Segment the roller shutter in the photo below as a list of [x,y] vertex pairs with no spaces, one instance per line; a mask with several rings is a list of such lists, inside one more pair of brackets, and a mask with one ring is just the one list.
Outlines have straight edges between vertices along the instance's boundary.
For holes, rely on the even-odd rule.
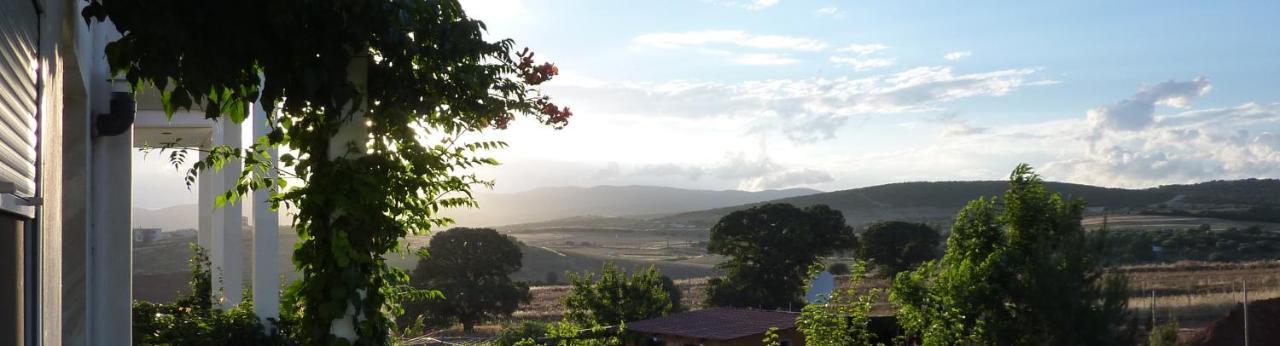
[[[32,196],[35,190],[36,128],[36,111],[37,89],[36,83],[37,63],[37,15],[32,0],[0,0],[0,180],[14,183],[19,196]],[[22,214],[30,216],[29,208],[18,206],[11,196],[2,196],[0,200],[0,210]]]

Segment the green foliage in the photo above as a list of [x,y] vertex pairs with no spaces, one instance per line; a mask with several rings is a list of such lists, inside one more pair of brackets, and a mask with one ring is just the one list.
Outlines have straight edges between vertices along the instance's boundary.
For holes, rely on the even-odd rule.
[[873,345],[874,335],[869,328],[871,310],[876,302],[876,298],[883,293],[878,289],[871,289],[864,292],[858,292],[858,287],[866,273],[866,265],[858,261],[852,268],[850,274],[850,281],[845,288],[834,290],[825,302],[806,305],[796,322],[797,329],[803,334],[807,345],[819,346]]
[[453,228],[434,235],[412,275],[411,285],[415,287],[436,290],[443,294],[443,298],[405,304],[406,317],[413,318],[425,313],[430,321],[446,326],[455,321],[461,324],[465,332],[472,332],[474,324],[499,317],[510,316],[521,303],[530,299],[528,287],[525,283],[512,281],[510,275],[522,267],[522,254],[519,246],[509,237],[488,228]]
[[[114,74],[123,75],[136,91],[148,86],[158,89],[167,114],[200,105],[208,118],[226,117],[238,122],[246,118],[250,101],[265,107],[273,130],[246,150],[216,146],[188,172],[187,183],[193,184],[196,175],[238,161],[244,164],[237,184],[217,198],[221,202],[236,200],[255,189],[271,190],[273,206],[287,205],[297,210],[293,222],[300,239],[292,259],[302,276],[287,289],[281,314],[292,318],[294,336],[304,345],[389,344],[398,299],[421,295],[405,288],[409,275],[386,264],[383,255],[401,249],[403,236],[424,233],[452,222],[438,214],[441,208],[476,206],[470,188],[491,183],[466,172],[476,167],[497,164],[492,158],[478,156],[480,152],[506,145],[499,142],[463,142],[463,134],[506,127],[517,115],[529,115],[556,129],[565,125],[572,112],[554,104],[534,87],[558,73],[554,64],[535,65],[532,52],[515,50],[512,40],[485,41],[484,24],[468,17],[457,0],[376,1],[372,0],[192,1],[90,0],[84,11],[85,20],[109,18],[123,36],[106,47],[107,60]],[[280,145],[293,151],[280,156],[279,179],[271,177],[267,149]],[[369,132],[367,138],[357,134],[350,143],[334,137],[353,128]],[[286,187],[286,177],[303,184]]]
[[657,269],[652,266],[646,269],[634,272],[629,275],[611,262],[605,262],[597,280],[593,273],[569,274],[571,290],[562,300],[565,310],[565,319],[576,324],[591,326],[611,326],[630,321],[642,320],[664,315],[672,311],[673,303]]
[[504,326],[493,343],[499,346],[508,346],[517,345],[523,340],[535,340],[545,337],[548,333],[548,324],[535,321],[521,321],[521,322]]
[[958,214],[942,258],[922,265],[916,271],[900,273],[893,284],[891,299],[900,306],[898,318],[904,328],[919,335],[925,345],[985,344],[1006,345],[1086,345],[1132,344],[1132,340],[1125,340],[1120,330],[1127,315],[1127,282],[1124,277],[1103,275],[1097,258],[1102,246],[1088,240],[1080,223],[1084,206],[1081,200],[1068,200],[1048,191],[1039,177],[1026,165],[1020,165],[1012,173],[1009,188],[1002,199],[979,199],[971,202]]
[[925,224],[896,221],[885,221],[870,225],[860,236],[860,245],[858,249],[858,257],[878,267],[890,277],[901,271],[909,270],[920,263],[936,258],[941,236],[938,231]]
[[767,346],[781,346],[781,342],[777,327],[770,327],[765,333],[762,341],[762,345]]
[[1177,345],[1178,338],[1178,334],[1180,327],[1177,319],[1171,317],[1170,322],[1156,326],[1151,332],[1148,337],[1148,344],[1151,346],[1173,346]]
[[[1257,225],[1242,229],[1233,228],[1222,230],[1210,230],[1199,228],[1153,230],[1130,229],[1118,229],[1094,235],[1098,240],[1106,243],[1108,259],[1110,263],[1123,264],[1165,262],[1174,262],[1183,260],[1214,261],[1235,261],[1268,260],[1280,258],[1280,232],[1263,229]],[[1152,251],[1152,245],[1162,246],[1158,254]]]
[[623,345],[622,331],[626,329],[622,323],[615,327],[605,326],[589,323],[585,324],[562,321],[550,324],[547,336],[548,345],[563,346],[619,346]]
[[710,306],[730,306],[775,309],[803,306],[803,296],[808,268],[818,262],[819,258],[840,250],[857,247],[857,239],[841,213],[821,204],[800,209],[788,204],[765,204],[745,210],[736,211],[722,218],[712,229],[708,252],[728,256],[716,268],[725,274],[723,278],[714,278],[708,281],[706,304]]
[[188,262],[193,275],[189,285],[191,292],[183,295],[171,304],[159,304],[142,301],[134,301],[132,310],[133,318],[133,340],[136,345],[282,345],[286,343],[281,335],[269,335],[257,316],[253,314],[252,301],[247,301],[226,311],[212,308],[210,292],[210,272],[206,252],[194,244],[190,245],[195,254]]

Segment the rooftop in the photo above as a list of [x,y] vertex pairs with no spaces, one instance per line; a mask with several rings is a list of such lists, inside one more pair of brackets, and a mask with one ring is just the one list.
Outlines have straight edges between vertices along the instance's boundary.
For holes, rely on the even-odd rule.
[[627,330],[638,332],[714,340],[729,340],[763,333],[773,326],[779,329],[790,329],[795,327],[795,322],[799,314],[792,312],[731,308],[712,308],[701,310],[672,314],[667,316],[627,323],[625,326]]

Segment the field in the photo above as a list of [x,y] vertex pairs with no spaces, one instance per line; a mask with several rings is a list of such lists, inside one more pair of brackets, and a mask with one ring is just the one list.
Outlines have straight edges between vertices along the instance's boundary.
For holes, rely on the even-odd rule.
[[1195,228],[1204,225],[1210,225],[1212,230],[1224,230],[1232,228],[1242,229],[1254,226],[1259,226],[1265,229],[1280,230],[1280,224],[1273,223],[1229,220],[1212,218],[1154,215],[1110,215],[1106,216],[1094,215],[1085,218],[1082,223],[1087,229],[1099,229],[1105,223],[1109,229],[1118,230],[1150,230]]

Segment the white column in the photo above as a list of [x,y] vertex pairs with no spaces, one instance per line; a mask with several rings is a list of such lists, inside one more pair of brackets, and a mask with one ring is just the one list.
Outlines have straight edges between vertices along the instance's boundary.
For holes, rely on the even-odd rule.
[[[197,178],[198,190],[197,203],[198,215],[197,244],[207,252],[211,250],[211,245],[213,230],[213,211],[216,193],[213,190],[213,172],[201,172]],[[201,151],[198,157],[202,162],[208,155],[205,151]],[[201,150],[207,150],[209,146],[205,145]]]
[[[90,215],[91,224],[88,237],[87,293],[88,339],[93,343],[107,345],[127,345],[132,343],[131,336],[132,268],[131,182],[133,129],[131,128],[122,134],[107,137],[93,136],[91,140]],[[104,49],[95,49],[90,84],[90,118],[110,111],[110,97],[115,88],[109,83]],[[109,41],[119,37],[108,21],[93,27],[96,48],[102,48]]]
[[[277,211],[272,209],[268,203],[270,190],[260,189],[252,192],[254,229],[253,242],[253,294],[255,314],[270,328],[269,319],[279,319],[279,277],[278,250],[279,217]],[[255,103],[252,108],[253,140],[266,136],[271,131],[270,118],[261,105]],[[273,179],[276,177],[275,167],[278,158],[276,149],[272,148],[267,151],[272,168],[260,173]]]
[[[222,308],[228,309],[240,303],[243,295],[243,231],[241,207],[239,201],[226,203],[213,209],[210,256],[212,273],[212,292],[215,302],[219,302]],[[213,195],[217,196],[234,188],[242,167],[240,160],[229,160],[217,171],[211,173]],[[213,128],[213,146],[225,145],[235,148],[242,148],[241,126],[226,117],[220,117]]]
[[[369,134],[364,117],[363,110],[366,104],[352,105],[353,109],[351,117],[338,131],[333,137],[329,145],[329,154],[331,159],[341,157],[354,158],[365,154]],[[357,310],[353,304],[348,303],[347,309],[342,316],[332,322],[330,326],[330,334],[352,341],[357,340],[356,326],[354,322],[357,318]],[[364,92],[367,85],[367,58],[353,58],[348,67],[348,78],[360,92]],[[333,215],[338,215],[346,211],[336,210]],[[357,292],[363,296],[364,291]],[[347,151],[354,148],[354,152]]]

